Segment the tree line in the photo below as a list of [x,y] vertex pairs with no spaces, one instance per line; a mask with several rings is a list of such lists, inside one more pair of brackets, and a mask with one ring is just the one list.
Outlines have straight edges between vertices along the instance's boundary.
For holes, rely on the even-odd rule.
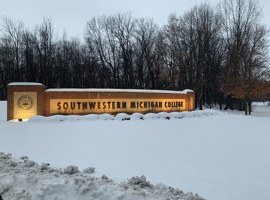
[[50,88],[124,88],[180,90],[187,89],[194,89],[196,96],[196,107],[201,109],[205,106],[210,107],[217,105],[221,108],[244,109],[251,114],[251,101],[266,98],[269,93],[268,30],[261,22],[261,11],[256,0],[223,0],[218,6],[214,8],[207,4],[197,6],[180,16],[173,14],[168,17],[168,23],[160,28],[152,19],[140,18],[135,18],[129,13],[95,17],[91,18],[86,24],[83,42],[77,38],[68,39],[65,33],[59,40],[54,31],[51,19],[46,19],[32,30],[25,28],[22,22],[4,18],[0,28],[0,99],[6,99],[7,93],[7,84],[11,82],[39,82]]

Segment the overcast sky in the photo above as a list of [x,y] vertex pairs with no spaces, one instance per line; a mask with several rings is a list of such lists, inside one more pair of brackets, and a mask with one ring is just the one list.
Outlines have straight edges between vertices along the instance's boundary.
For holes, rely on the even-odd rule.
[[[133,17],[142,17],[153,18],[154,22],[162,26],[162,25],[166,24],[169,14],[174,13],[181,15],[190,10],[193,6],[202,4],[203,3],[208,3],[213,6],[216,6],[221,0],[0,0],[0,17],[9,17],[14,20],[21,20],[25,25],[31,29],[37,24],[41,24],[44,18],[51,17],[55,31],[60,37],[65,29],[69,37],[82,37],[86,22],[94,16],[108,15],[118,13],[122,13],[131,12]],[[264,18],[263,19],[263,23],[270,27],[270,0],[259,0],[259,4],[263,9]]]

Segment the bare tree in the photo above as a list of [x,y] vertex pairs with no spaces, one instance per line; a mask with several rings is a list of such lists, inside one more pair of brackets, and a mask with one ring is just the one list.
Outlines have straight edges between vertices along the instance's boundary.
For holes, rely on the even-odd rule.
[[115,24],[115,28],[113,33],[118,42],[119,46],[120,57],[119,58],[121,62],[120,64],[123,71],[123,75],[122,78],[124,85],[121,87],[128,88],[134,88],[134,78],[133,71],[134,73],[133,57],[134,47],[133,34],[132,36],[135,26],[135,22],[132,17],[131,14],[127,13],[129,14],[118,14],[112,17]]
[[227,95],[237,98],[242,99],[244,103],[245,113],[246,115],[251,113],[251,100],[266,97],[268,90],[265,83],[267,73],[268,57],[267,49],[268,47],[268,32],[264,26],[260,24],[261,10],[258,6],[258,2],[253,0],[246,1],[242,0],[232,1],[234,0],[224,0],[219,7],[220,11],[223,15],[223,27],[226,43],[226,59],[223,83],[223,92]]
[[23,72],[24,78],[24,80],[32,82],[38,82],[38,70],[37,47],[36,49],[38,41],[35,34],[30,31],[25,29],[23,32],[22,37],[22,50],[23,56],[22,60],[23,60],[22,67],[24,70],[24,74]]
[[134,87],[134,78],[133,73],[134,69],[133,63],[134,41],[132,34],[134,30],[135,23],[130,14],[117,14],[108,17],[104,16],[97,18],[93,18],[87,23],[86,30],[86,40],[88,45],[92,47],[96,54],[99,58],[102,68],[102,76],[106,76],[102,79],[106,81],[105,85],[113,87]]
[[[136,19],[136,27],[133,34],[135,39],[136,39],[135,44],[135,55],[134,55],[136,60],[135,64],[136,76],[136,86],[140,88],[144,88],[148,87],[153,88],[157,88],[156,80],[157,82],[158,78],[156,75],[154,63],[156,55],[154,54],[156,38],[158,33],[156,24],[154,24],[153,20],[149,20],[142,18],[138,19]],[[148,78],[151,84],[151,85],[147,84],[147,86],[145,83]]]
[[13,80],[20,80],[22,79],[21,74],[21,48],[22,38],[23,28],[23,24],[21,21],[15,22],[9,18],[3,18],[3,22],[2,26],[0,30],[2,34],[2,38],[1,39],[4,46],[6,52],[2,53],[7,53],[6,58],[9,58],[9,60],[6,67],[9,67],[11,73],[10,78]]
[[102,81],[102,87],[106,87],[111,86],[109,87],[117,86],[119,81],[118,76],[119,71],[118,56],[118,49],[113,33],[114,28],[113,21],[109,19],[107,20],[107,16],[103,16],[98,18],[93,18],[87,22],[86,29],[86,35],[85,37],[87,45],[98,59],[101,67],[99,70],[99,74]]
[[53,59],[54,41],[53,36],[54,38],[53,25],[51,19],[44,19],[43,23],[39,26],[36,27],[36,34],[35,32],[38,42],[37,46],[39,61],[39,81],[44,84],[50,87],[52,83],[51,78],[52,78],[53,64]]
[[[187,12],[184,16],[179,18],[175,15],[170,15],[168,26],[166,27],[167,37],[169,41],[170,52],[169,63],[172,79],[171,83],[181,89],[189,87],[194,88],[196,95],[197,105],[201,110],[203,104],[206,103],[210,104],[215,101],[214,94],[218,92],[218,84],[219,70],[221,66],[222,60],[222,37],[220,28],[221,26],[220,18],[209,5],[204,4],[198,7],[196,6],[189,12]],[[173,76],[173,74],[177,74],[177,76]]]

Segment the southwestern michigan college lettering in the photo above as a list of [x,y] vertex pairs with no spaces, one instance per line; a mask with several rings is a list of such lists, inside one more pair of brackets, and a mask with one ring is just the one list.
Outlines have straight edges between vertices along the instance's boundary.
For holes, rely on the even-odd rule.
[[35,115],[51,116],[56,114],[71,115],[101,114],[104,113],[114,114],[121,113],[127,113],[129,114],[138,112],[144,114],[148,113],[167,112],[177,112],[194,110],[194,92],[191,90],[178,91],[160,90],[121,89],[45,89],[45,86],[39,83],[23,83],[10,83],[8,86],[8,120],[13,119],[27,119]]
[[[74,110],[84,112],[89,112],[93,111],[97,112],[99,111],[104,112],[102,111],[106,110],[110,112],[117,111],[115,112],[121,111],[132,112],[133,110],[148,111],[152,110],[156,111],[161,110],[165,110],[178,109],[180,112],[184,107],[184,100],[175,101],[165,100],[154,101],[127,99],[123,101],[122,101],[115,99],[110,100],[102,99],[103,100],[95,101],[90,101],[72,100],[68,101],[66,100],[56,102],[58,100],[51,100],[52,104],[56,103],[57,104],[57,109],[59,112],[63,111],[67,112],[71,112]],[[54,106],[51,107],[54,108]]]

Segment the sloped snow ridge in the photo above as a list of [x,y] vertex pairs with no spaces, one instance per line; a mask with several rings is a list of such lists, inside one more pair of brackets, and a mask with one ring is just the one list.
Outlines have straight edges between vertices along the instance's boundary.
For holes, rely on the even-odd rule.
[[64,169],[55,169],[50,167],[49,163],[38,164],[35,162],[30,160],[25,156],[18,160],[12,158],[11,154],[0,153],[0,192],[4,200],[44,200],[84,200],[88,199],[105,200],[113,199],[124,200],[129,200],[133,199],[140,200],[168,199],[175,200],[204,200],[198,194],[186,193],[178,189],[166,186],[162,184],[153,185],[146,180],[145,176],[135,177],[130,178],[127,182],[118,182],[111,179],[104,175],[99,178],[92,176],[92,173],[94,173],[95,169],[91,167],[80,172],[76,166],[69,166]]

